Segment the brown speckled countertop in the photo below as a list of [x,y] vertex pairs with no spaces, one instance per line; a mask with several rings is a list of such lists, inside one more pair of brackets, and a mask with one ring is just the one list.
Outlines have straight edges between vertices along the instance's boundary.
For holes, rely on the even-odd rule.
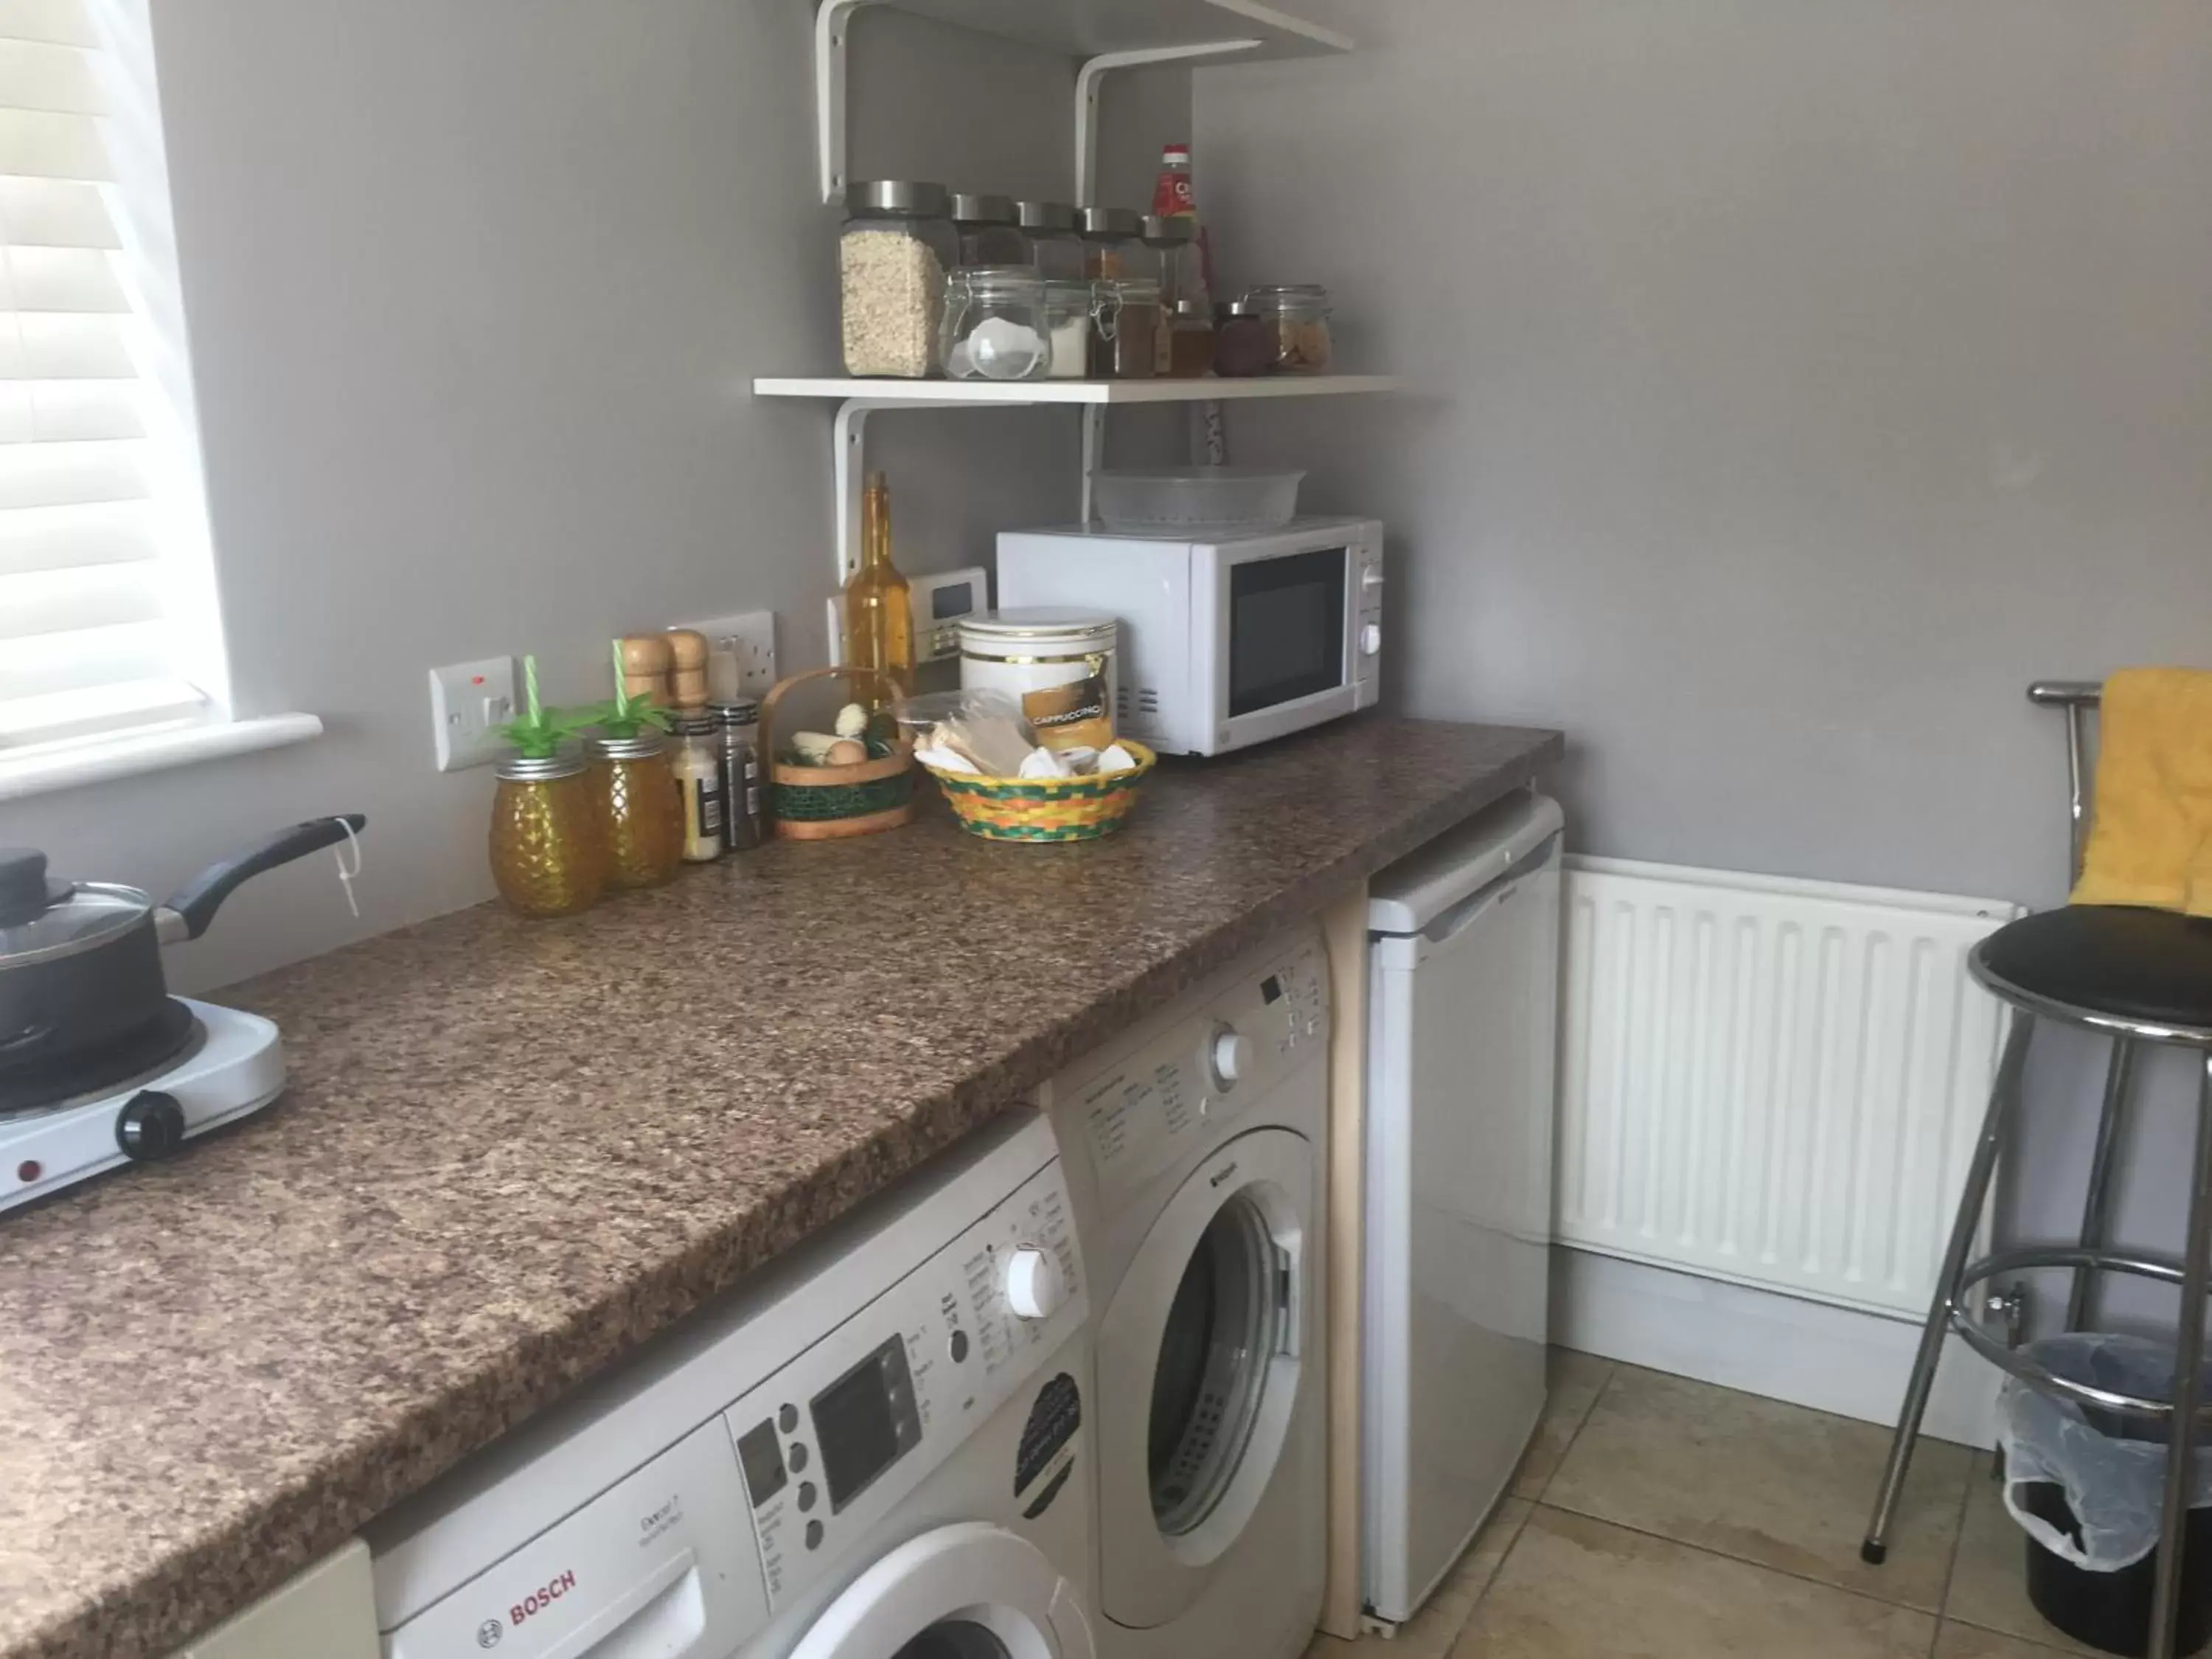
[[995,1114],[1057,1068],[1255,941],[1523,781],[1561,753],[1558,733],[1364,716],[1221,762],[1164,767],[1122,836],[1077,848],[999,847],[962,836],[941,812],[906,830],[851,842],[775,845],[559,922],[526,923],[488,905],[393,933],[250,982],[222,998],[280,1021],[291,1085],[281,1103],[164,1164],[125,1171],[0,1221],[0,1647],[5,1659],[150,1659],[167,1654],[773,1255]]

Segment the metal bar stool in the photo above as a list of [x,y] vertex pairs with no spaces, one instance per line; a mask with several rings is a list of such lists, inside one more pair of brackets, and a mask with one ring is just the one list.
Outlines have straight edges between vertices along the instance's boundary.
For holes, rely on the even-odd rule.
[[[1901,1414],[1862,1555],[1870,1564],[1881,1564],[1947,1332],[1954,1331],[1978,1353],[2040,1392],[2170,1427],[2148,1652],[2151,1659],[2173,1659],[2190,1468],[2203,1411],[2175,1412],[2170,1402],[2112,1393],[2053,1375],[1984,1329],[1975,1316],[1976,1289],[1999,1275],[2037,1268],[2072,1268],[2066,1328],[2086,1328],[2099,1273],[2119,1271],[2180,1286],[2174,1401],[2202,1399],[2208,1288],[2212,1288],[2212,923],[2149,908],[2069,906],[2024,917],[1987,937],[1969,954],[1970,972],[2012,1010],[2009,1030],[1907,1387]],[[2077,1246],[2002,1250],[1970,1262],[1967,1258],[2018,1106],[2032,1034],[2041,1018],[2109,1034],[2113,1041]],[[2118,1254],[2108,1243],[2110,1186],[2139,1043],[2187,1047],[2200,1055],[2199,1108],[2184,1254],[2179,1261]],[[2028,689],[2031,701],[2066,712],[2075,873],[2081,869],[2085,830],[2085,714],[2099,705],[2100,688],[2093,683],[2038,682]]]

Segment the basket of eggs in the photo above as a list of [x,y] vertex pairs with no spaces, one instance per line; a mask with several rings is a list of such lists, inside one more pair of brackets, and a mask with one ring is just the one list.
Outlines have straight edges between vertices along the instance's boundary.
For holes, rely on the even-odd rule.
[[1130,738],[1109,739],[1103,750],[1079,744],[1047,746],[1010,695],[973,689],[908,699],[897,709],[897,722],[968,833],[994,841],[1051,844],[1099,839],[1121,828],[1136,803],[1139,787],[1157,760],[1153,751]]
[[[781,680],[769,692],[761,707],[762,750],[768,757],[769,810],[778,838],[805,840],[846,837],[894,829],[908,823],[914,816],[915,779],[912,744],[899,731],[887,708],[896,689],[874,671],[830,667],[809,671]],[[781,728],[790,723],[782,705],[787,694],[805,684],[842,678],[851,698],[836,708],[830,731]]]

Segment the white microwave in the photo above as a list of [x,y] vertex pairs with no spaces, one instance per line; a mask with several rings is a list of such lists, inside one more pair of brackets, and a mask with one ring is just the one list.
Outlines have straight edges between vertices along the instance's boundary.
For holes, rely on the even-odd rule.
[[1370,520],[1297,519],[1285,527],[1188,541],[1075,528],[1001,533],[998,538],[998,601],[1004,606],[1077,606],[1109,611],[1121,619],[1115,715],[1117,729],[1163,752],[1213,756],[1265,741],[1371,706],[1378,700],[1383,559],[1382,525]]

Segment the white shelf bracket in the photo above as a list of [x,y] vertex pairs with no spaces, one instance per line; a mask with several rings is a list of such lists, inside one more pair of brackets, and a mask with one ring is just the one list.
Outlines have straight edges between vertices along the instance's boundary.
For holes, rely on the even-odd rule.
[[1103,467],[1106,408],[1103,404],[1085,404],[1082,408],[1080,507],[1079,524],[1086,528],[1093,522],[1095,474]]
[[1227,56],[1258,49],[1265,43],[1251,38],[1207,43],[1196,43],[1103,53],[1085,60],[1078,72],[1075,92],[1075,202],[1078,206],[1093,206],[1096,187],[1099,82],[1104,75],[1116,70],[1194,59]]
[[822,0],[815,19],[813,50],[815,79],[818,180],[823,203],[835,205],[843,201],[848,180],[846,174],[846,43],[850,15],[864,5],[879,3],[881,0]]
[[834,591],[840,590],[860,563],[862,502],[867,471],[866,455],[866,432],[868,416],[879,410],[955,408],[967,406],[950,400],[888,400],[854,398],[841,402],[833,421],[833,463],[836,513],[833,550],[836,561]]

